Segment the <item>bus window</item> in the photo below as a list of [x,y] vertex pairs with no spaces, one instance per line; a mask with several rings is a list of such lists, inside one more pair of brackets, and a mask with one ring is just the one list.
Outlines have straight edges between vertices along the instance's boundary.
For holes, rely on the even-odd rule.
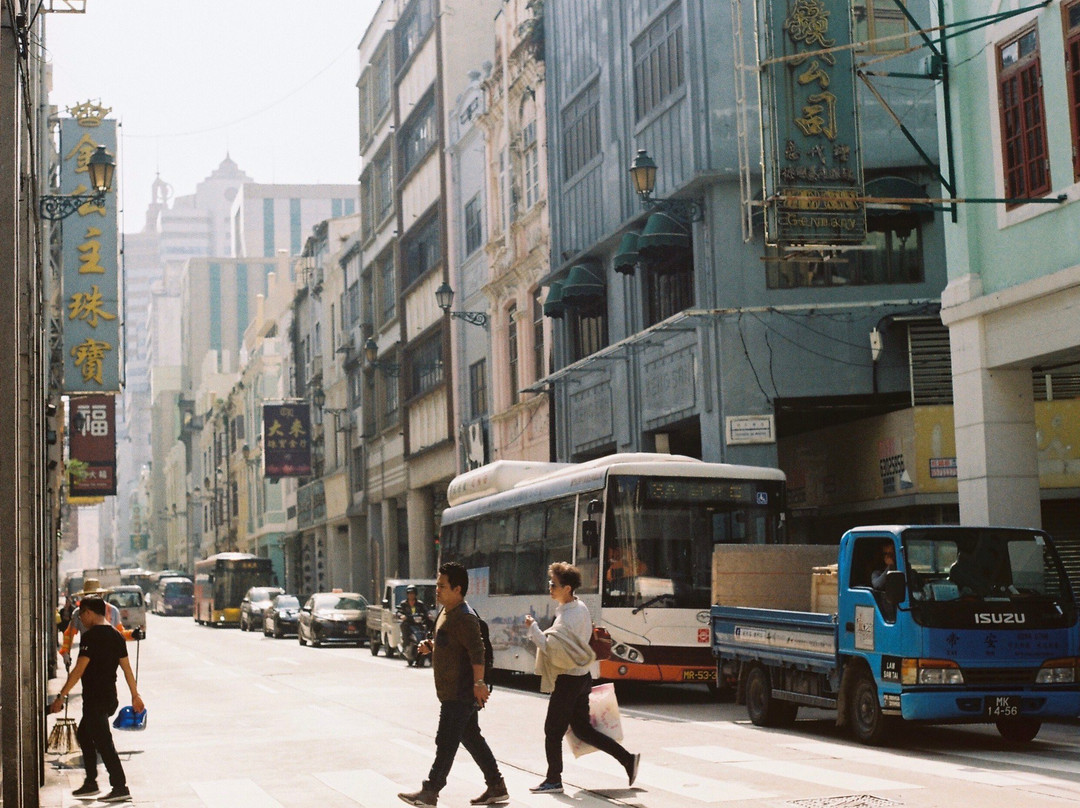
[[[577,591],[584,594],[599,592],[599,582],[600,572],[598,543],[585,543],[579,524],[586,518],[587,503],[596,498],[596,493],[589,493],[580,497],[580,507],[576,509],[574,499],[565,500],[552,507],[549,511],[548,536],[555,534],[575,537],[575,563],[582,575],[582,584]],[[599,515],[594,518],[599,522]]]
[[[542,506],[535,506],[521,510],[519,515],[516,554],[514,592],[518,594],[546,594],[547,580],[544,546],[544,510]],[[570,561],[569,552],[563,560]]]
[[[560,561],[572,562],[573,556],[575,505],[573,498],[568,498],[548,505],[546,509],[545,542],[545,554],[543,566],[545,577],[543,584],[546,588],[546,572],[551,563]],[[595,588],[588,588],[590,577],[586,567],[582,567],[580,558],[578,564],[583,576],[583,584],[579,591],[586,592],[596,592]]]
[[472,567],[489,567],[489,594],[508,594],[512,592],[514,569],[514,548],[517,518],[515,513],[494,517],[488,517],[479,521],[477,528],[478,563],[473,563]]

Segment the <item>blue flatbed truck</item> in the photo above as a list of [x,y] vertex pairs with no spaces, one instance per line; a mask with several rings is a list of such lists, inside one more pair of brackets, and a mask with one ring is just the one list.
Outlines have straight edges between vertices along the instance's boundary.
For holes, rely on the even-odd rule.
[[[719,605],[711,607],[712,648],[717,661],[717,682],[730,684],[756,726],[780,726],[793,724],[800,706],[837,710],[837,725],[848,726],[859,742],[876,745],[887,740],[890,725],[898,719],[930,723],[995,723],[1002,737],[1017,744],[1033,740],[1044,720],[1080,716],[1080,628],[1070,584],[1049,534],[1033,529],[947,526],[870,526],[847,531],[838,547],[836,612],[831,614]],[[895,556],[895,570],[883,560],[890,548]]]

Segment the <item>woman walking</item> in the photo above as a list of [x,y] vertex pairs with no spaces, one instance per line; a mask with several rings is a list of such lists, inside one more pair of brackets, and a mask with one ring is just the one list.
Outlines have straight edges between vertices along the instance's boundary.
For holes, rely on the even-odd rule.
[[524,616],[530,639],[537,647],[536,673],[541,676],[541,692],[551,693],[544,727],[547,773],[543,783],[529,790],[534,793],[562,794],[562,740],[569,726],[579,739],[614,757],[625,768],[631,786],[636,778],[640,755],[630,753],[616,741],[594,729],[589,720],[589,697],[592,685],[591,667],[596,657],[589,645],[592,633],[592,621],[587,606],[573,594],[582,582],[580,571],[569,563],[557,562],[549,566],[549,591],[551,598],[557,602],[554,621],[549,629],[542,632],[531,615]]

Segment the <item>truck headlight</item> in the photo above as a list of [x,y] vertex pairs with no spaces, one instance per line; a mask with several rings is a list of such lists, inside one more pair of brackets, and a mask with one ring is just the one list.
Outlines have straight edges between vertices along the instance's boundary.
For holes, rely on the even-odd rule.
[[963,675],[957,664],[951,660],[904,658],[901,663],[901,683],[905,685],[964,685]]
[[1077,681],[1076,670],[1077,664],[1080,660],[1068,658],[1047,660],[1040,668],[1036,677],[1036,684],[1058,684],[1073,683]]

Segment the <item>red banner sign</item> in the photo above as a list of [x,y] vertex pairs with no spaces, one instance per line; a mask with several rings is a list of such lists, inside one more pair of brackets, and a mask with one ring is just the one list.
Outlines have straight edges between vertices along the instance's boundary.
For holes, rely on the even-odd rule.
[[111,395],[94,395],[71,396],[69,402],[69,458],[86,464],[85,470],[72,473],[70,477],[70,496],[104,496],[116,494],[116,482],[115,397]]

